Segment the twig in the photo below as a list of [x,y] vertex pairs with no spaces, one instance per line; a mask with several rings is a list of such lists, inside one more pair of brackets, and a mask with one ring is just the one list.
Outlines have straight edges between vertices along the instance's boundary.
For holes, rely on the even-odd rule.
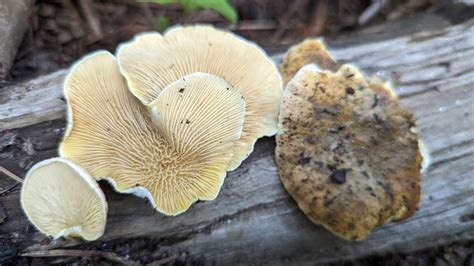
[[0,196],[9,192],[19,185],[21,183],[17,183],[7,188],[0,191]]
[[174,255],[176,256],[172,256],[168,257],[155,261],[152,262],[147,264],[147,266],[157,266],[166,264],[175,260],[178,256]]
[[90,250],[83,250],[61,249],[57,249],[53,250],[45,250],[28,252],[19,254],[20,256],[27,257],[94,257],[92,256],[100,257],[119,263],[126,265],[140,265],[138,262],[124,258],[120,256],[115,253],[102,251]]
[[23,179],[22,179],[5,168],[1,166],[0,167],[0,172],[4,173],[6,175],[12,179],[20,183],[24,182],[23,181]]
[[301,31],[297,33],[304,36],[309,35],[318,35],[322,33],[326,25],[326,24],[328,17],[329,1],[327,0],[319,0],[321,1],[317,1],[317,3],[312,13],[313,18],[310,24]]
[[79,4],[88,23],[95,37],[100,39],[103,35],[100,23],[100,21],[95,15],[92,9],[91,10],[92,1],[90,0],[79,0]]
[[358,19],[358,24],[360,25],[364,25],[366,24],[377,15],[380,11],[381,10],[390,3],[390,0],[374,0],[369,6],[369,7],[362,12]]

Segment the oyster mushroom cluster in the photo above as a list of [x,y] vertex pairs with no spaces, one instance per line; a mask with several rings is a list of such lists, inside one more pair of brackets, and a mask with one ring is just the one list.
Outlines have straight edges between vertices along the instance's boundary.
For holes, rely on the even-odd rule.
[[419,204],[421,192],[421,170],[427,169],[428,155],[418,136],[413,115],[401,106],[390,84],[376,77],[366,78],[359,69],[350,65],[339,65],[331,57],[320,39],[309,39],[291,48],[283,60],[281,70],[286,86],[279,116],[278,132],[276,138],[276,158],[282,183],[302,211],[312,222],[322,225],[340,237],[352,240],[363,240],[376,227],[391,221],[400,221],[413,215]]
[[282,90],[281,78],[275,65],[258,46],[235,35],[209,26],[178,26],[163,34],[145,33],[120,46],[115,56],[109,52],[101,51],[88,55],[73,66],[66,80],[64,88],[68,109],[67,127],[58,151],[61,157],[40,162],[29,171],[22,189],[21,202],[26,215],[40,231],[55,238],[78,236],[90,241],[103,235],[107,209],[105,198],[95,180],[107,179],[118,192],[135,194],[147,198],[156,210],[167,215],[177,215],[184,212],[197,200],[212,200],[217,197],[227,172],[236,169],[251,152],[258,137],[275,135]]

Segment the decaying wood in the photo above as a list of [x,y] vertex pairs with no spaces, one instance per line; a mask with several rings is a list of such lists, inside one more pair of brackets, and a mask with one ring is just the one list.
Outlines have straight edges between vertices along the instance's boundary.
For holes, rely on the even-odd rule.
[[[326,230],[309,222],[298,209],[281,185],[273,158],[274,138],[265,138],[258,142],[252,155],[235,171],[229,173],[216,201],[195,203],[187,213],[175,217],[166,217],[157,213],[142,198],[114,193],[109,186],[101,182],[109,202],[108,226],[102,241],[134,237],[152,237],[160,239],[162,246],[170,249],[170,257],[184,251],[193,256],[203,256],[211,262],[222,264],[237,264],[247,262],[255,264],[310,264],[391,252],[405,252],[461,240],[474,240],[474,230],[474,109],[474,20],[457,26],[344,48],[333,49],[334,58],[358,65],[367,72],[387,76],[400,85],[397,89],[403,105],[413,111],[418,120],[418,127],[432,154],[432,166],[423,179],[423,197],[419,211],[411,218],[399,224],[388,224],[376,230],[367,240],[354,243],[337,238]],[[64,103],[61,92],[61,84],[66,72],[62,71],[0,91],[0,130],[5,135],[0,137],[0,164],[17,173],[24,173],[34,162],[53,156],[64,126]],[[30,227],[19,206],[19,191],[15,190],[0,198],[8,218],[0,227],[0,234],[3,238],[15,240],[19,248],[25,252],[78,245],[77,241],[58,240],[42,245],[43,236]],[[0,188],[13,182],[0,178]],[[277,55],[273,57],[277,62],[282,56]]]
[[123,265],[141,265],[137,262],[132,260],[126,259],[114,253],[101,251],[91,250],[84,250],[62,249],[55,249],[53,250],[43,250],[21,253],[20,256],[27,257],[99,257],[104,258]]
[[29,16],[33,7],[34,0],[4,0],[0,2],[0,34],[1,38],[0,47],[0,81],[4,80],[7,76],[23,36],[27,30],[29,25]]

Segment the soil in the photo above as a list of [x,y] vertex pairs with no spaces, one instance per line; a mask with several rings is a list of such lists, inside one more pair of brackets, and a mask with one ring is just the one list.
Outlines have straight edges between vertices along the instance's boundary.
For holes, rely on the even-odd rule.
[[[288,0],[235,0],[231,1],[239,12],[239,23],[233,27],[224,18],[214,12],[205,10],[184,13],[179,5],[168,5],[164,6],[141,4],[131,0],[98,0],[94,1],[66,0],[45,0],[36,2],[32,16],[30,28],[18,50],[14,65],[10,72],[8,82],[13,83],[51,72],[58,69],[69,67],[71,63],[90,51],[104,49],[114,52],[116,45],[130,39],[136,33],[153,30],[164,31],[155,22],[156,16],[167,16],[172,23],[210,23],[222,27],[226,27],[260,44],[269,51],[283,47],[308,35],[319,35],[332,36],[360,29],[357,20],[360,15],[369,5],[371,1],[320,1],[296,0],[288,6]],[[165,264],[174,265],[191,265],[212,264],[212,258],[194,257],[184,251],[178,254],[171,254],[166,247],[166,239],[135,238],[104,242],[99,241],[94,243],[75,247],[74,249],[108,251],[143,264],[160,260]],[[337,263],[347,265],[474,265],[474,242],[453,243],[453,245],[424,250],[408,254],[392,254],[363,258],[353,261]],[[108,264],[112,262],[96,256],[41,258],[13,257],[17,252],[13,243],[0,239],[0,259],[12,259],[3,261],[4,265],[43,265],[53,263],[80,264]],[[25,154],[19,158],[10,158],[14,160],[23,160],[22,169],[9,169],[14,172],[21,173],[31,166],[32,162],[41,159],[28,156],[28,139],[16,138],[16,136],[2,135],[0,139],[0,157],[10,154]],[[405,0],[394,1],[370,22],[374,23],[402,16],[410,16],[417,12],[430,8],[435,1],[414,1],[422,4],[407,7]],[[55,130],[52,143],[56,143],[62,133],[64,121],[55,121],[39,125],[38,135],[47,130]],[[46,158],[54,156],[55,147],[48,147],[49,143],[35,144],[44,146],[44,152],[37,156]],[[81,3],[89,3],[92,14],[86,12]],[[93,28],[94,23],[100,25],[99,30]],[[0,214],[0,225],[3,218]]]
[[[177,24],[207,23],[229,29],[260,44],[268,51],[286,48],[290,44],[309,35],[334,36],[363,28],[357,21],[362,12],[369,6],[370,1],[322,1],[296,0],[289,3],[284,0],[231,0],[239,15],[239,22],[235,25],[229,24],[224,17],[213,11],[203,10],[184,12],[181,6],[176,4],[166,5],[146,4],[131,0],[97,0],[93,1],[83,0],[43,0],[36,3],[31,17],[30,28],[18,50],[17,55],[8,80],[11,83],[41,75],[57,69],[69,67],[71,63],[90,51],[104,49],[114,52],[117,44],[130,39],[137,33],[145,31],[164,31],[156,21],[159,16],[169,18],[170,25]],[[413,7],[407,7],[407,0],[394,0],[369,22],[373,24],[395,17],[407,16],[416,11],[421,11],[432,7],[433,0],[420,0],[424,5]]]

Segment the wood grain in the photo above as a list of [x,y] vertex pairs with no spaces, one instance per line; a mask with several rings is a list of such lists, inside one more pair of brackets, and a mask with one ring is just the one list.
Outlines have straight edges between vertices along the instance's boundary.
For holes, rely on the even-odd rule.
[[[405,252],[461,240],[474,240],[474,72],[474,20],[456,26],[343,48],[332,49],[336,59],[358,65],[368,73],[376,73],[390,78],[399,85],[396,90],[401,96],[402,104],[414,112],[421,135],[431,151],[433,164],[423,179],[423,197],[419,211],[405,222],[388,224],[376,230],[367,240],[355,243],[341,240],[319,226],[311,224],[297,208],[280,183],[273,157],[274,138],[265,138],[258,142],[252,155],[235,171],[229,173],[217,201],[197,202],[188,212],[176,217],[165,217],[153,211],[143,199],[114,193],[107,184],[103,184],[110,207],[107,229],[102,241],[143,236],[159,238],[172,255],[185,251],[195,257],[205,256],[207,262],[221,264],[310,264],[399,251]],[[0,91],[0,157],[0,164],[21,175],[36,161],[53,156],[64,125],[64,103],[61,99],[61,84],[66,72],[62,70],[53,74]],[[15,240],[20,249],[28,251],[78,245],[78,242],[58,240],[45,245],[38,244],[45,238],[29,226],[19,207],[19,190],[0,197],[7,219],[0,227],[0,237]],[[0,188],[12,183],[1,176]],[[283,55],[274,55],[277,62]]]

